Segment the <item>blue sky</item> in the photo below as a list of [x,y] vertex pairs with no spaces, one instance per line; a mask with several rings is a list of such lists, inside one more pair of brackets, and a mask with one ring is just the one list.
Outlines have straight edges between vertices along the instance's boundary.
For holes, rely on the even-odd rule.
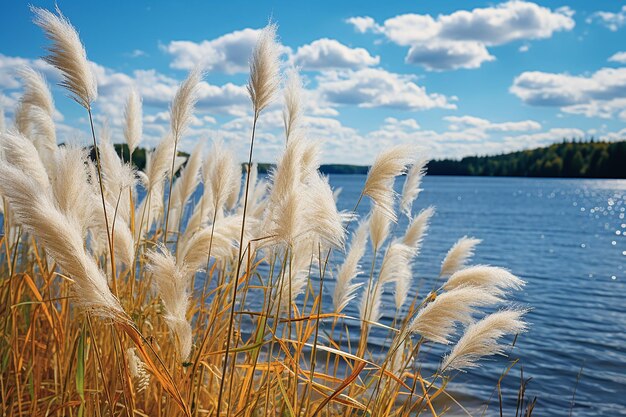
[[[612,140],[626,138],[626,1],[536,1],[485,2],[477,1],[356,1],[274,2],[138,1],[81,2],[60,0],[58,5],[79,31],[98,77],[99,97],[95,105],[96,119],[111,125],[115,141],[122,141],[121,125],[124,102],[131,87],[137,88],[144,100],[144,146],[153,146],[168,129],[167,109],[177,85],[194,65],[202,64],[207,71],[194,124],[181,145],[188,150],[199,140],[224,140],[244,156],[250,128],[250,107],[245,91],[247,59],[259,30],[270,18],[278,23],[285,67],[293,65],[300,67],[306,83],[305,103],[309,136],[322,143],[325,162],[368,163],[378,151],[394,143],[414,143],[433,157],[456,157],[475,154],[489,154],[540,146],[570,137],[596,137]],[[87,141],[85,113],[56,86],[59,75],[40,60],[48,41],[34,24],[26,3],[14,1],[4,5],[0,21],[0,98],[9,125],[21,89],[15,70],[25,64],[39,69],[52,84],[58,113],[59,141]],[[262,116],[256,160],[273,162],[282,145],[279,101]],[[33,1],[36,6],[54,8],[53,1]]]

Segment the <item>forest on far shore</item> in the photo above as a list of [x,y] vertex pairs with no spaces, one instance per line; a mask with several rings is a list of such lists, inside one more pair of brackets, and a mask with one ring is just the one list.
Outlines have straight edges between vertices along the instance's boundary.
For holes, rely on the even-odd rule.
[[[565,141],[539,148],[497,155],[465,157],[459,160],[451,159],[433,160],[429,162],[427,174],[434,175],[489,176],[546,177],[585,178],[626,178],[626,141],[606,142],[592,140],[586,141]],[[368,166],[336,164],[325,164],[320,167],[320,171],[325,174],[367,174]],[[146,157],[146,149],[137,149],[133,154],[133,162],[140,169],[144,169]],[[128,147],[124,144],[115,144],[116,150],[124,155],[124,159],[128,161]],[[268,163],[259,163],[259,171],[264,174],[272,165]]]

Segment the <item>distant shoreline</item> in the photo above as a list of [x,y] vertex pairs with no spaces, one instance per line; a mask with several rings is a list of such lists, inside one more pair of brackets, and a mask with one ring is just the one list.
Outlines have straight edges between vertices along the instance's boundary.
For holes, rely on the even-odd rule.
[[[626,141],[612,142],[591,141],[565,141],[545,147],[497,155],[465,157],[459,160],[451,159],[430,160],[427,169],[427,175],[452,176],[517,177],[540,178],[573,178],[626,179]],[[369,166],[344,164],[324,164],[319,169],[324,174],[349,174],[364,175],[368,173]],[[140,170],[145,166],[146,150],[141,148],[133,152],[133,163]],[[115,144],[117,150],[127,161],[129,156],[127,144]],[[258,163],[259,173],[266,173],[272,165],[268,163]],[[187,155],[183,151],[180,155]]]
[[[465,157],[459,160],[451,159],[431,160],[427,167],[427,175],[452,176],[512,177],[531,178],[571,178],[626,179],[626,141],[612,142],[591,141],[565,141],[545,147],[490,156],[475,156]],[[320,167],[321,172],[327,174],[367,174],[368,166],[338,164],[327,164]],[[258,164],[261,168],[267,170],[270,164]]]

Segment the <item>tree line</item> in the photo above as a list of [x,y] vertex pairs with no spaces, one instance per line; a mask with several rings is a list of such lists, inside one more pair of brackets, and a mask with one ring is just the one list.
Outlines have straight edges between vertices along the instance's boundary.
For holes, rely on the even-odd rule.
[[[596,141],[592,139],[588,141],[566,141],[539,148],[489,156],[477,156],[465,157],[459,160],[449,159],[433,160],[429,162],[427,174],[432,175],[490,176],[547,177],[588,178],[626,178],[626,141],[612,142]],[[320,171],[325,174],[367,174],[368,166],[337,164],[327,164],[320,167]],[[143,170],[146,162],[146,149],[140,148],[133,153],[133,164]],[[116,144],[115,148],[126,161],[129,157],[127,144]],[[266,163],[259,163],[259,171],[265,174],[273,165]]]

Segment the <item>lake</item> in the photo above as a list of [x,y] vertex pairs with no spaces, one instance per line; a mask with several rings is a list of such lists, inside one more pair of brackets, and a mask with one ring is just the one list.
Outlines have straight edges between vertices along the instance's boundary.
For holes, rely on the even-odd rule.
[[[626,416],[626,239],[626,180],[594,180],[427,176],[422,186],[423,190],[415,204],[415,211],[433,204],[438,209],[414,266],[414,290],[426,294],[431,288],[445,254],[458,238],[467,235],[483,239],[477,250],[474,262],[506,267],[527,282],[525,289],[513,295],[516,301],[533,309],[526,317],[531,324],[530,331],[520,336],[510,357],[521,358],[504,383],[504,394],[514,400],[519,383],[521,363],[526,378],[532,377],[526,395],[539,397],[534,416],[568,415],[576,387],[574,416]],[[508,364],[502,357],[482,362],[482,367],[456,377],[449,388],[471,404],[470,410],[480,416],[480,400],[490,398],[500,375]],[[366,176],[335,175],[330,177],[331,186],[344,188],[338,204],[344,209],[353,209]],[[384,318],[388,323],[393,317],[393,297],[391,288],[383,300],[391,315]],[[498,408],[496,394],[486,415],[492,415]],[[345,313],[358,316],[356,302]],[[370,204],[364,201],[358,209],[364,215]],[[398,230],[404,230],[407,218],[401,218]],[[515,402],[508,401],[509,411],[515,408]],[[582,366],[582,375],[577,386],[577,378]],[[361,262],[369,266],[371,259]]]

